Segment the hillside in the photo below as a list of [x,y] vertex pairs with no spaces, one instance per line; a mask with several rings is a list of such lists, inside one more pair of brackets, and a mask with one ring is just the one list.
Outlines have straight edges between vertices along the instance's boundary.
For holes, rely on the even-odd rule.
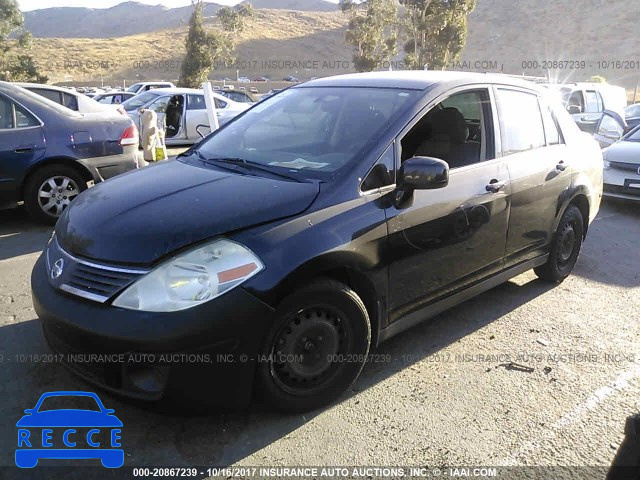
[[[350,53],[344,42],[346,20],[340,12],[315,12],[268,10],[258,10],[256,22],[238,38],[237,65],[241,75],[254,76],[266,76],[276,79],[288,75],[294,75],[304,78],[350,72]],[[32,53],[36,61],[53,82],[78,83],[94,83],[103,77],[105,84],[120,85],[125,80],[130,84],[138,81],[156,79],[176,80],[179,74],[179,64],[184,54],[184,43],[187,31],[187,26],[156,32],[116,38],[97,39],[89,38],[55,38],[51,39],[35,38]],[[210,78],[236,77],[236,68],[217,67]]]
[[[634,54],[637,41],[634,19],[640,17],[640,2],[629,3],[622,0],[562,0],[542,2],[535,0],[479,0],[476,10],[470,15],[468,41],[457,69],[485,71],[489,70],[515,74],[544,75],[542,61],[584,61],[584,65],[564,65],[555,72],[560,80],[581,81],[599,73],[612,82],[633,88],[640,79],[640,69],[637,64],[631,69],[599,68],[599,61],[638,59]],[[45,72],[56,82],[95,82],[102,78],[111,85],[147,79],[177,79],[179,70],[179,63],[184,53],[185,24],[190,9],[171,9],[171,15],[181,19],[178,25],[158,31],[114,38],[36,38],[33,53]],[[347,19],[339,12],[295,11],[258,9],[258,20],[239,38],[238,55],[238,70],[241,75],[280,78],[286,75],[295,75],[302,79],[350,71],[352,49],[343,42]],[[145,22],[127,22],[120,19],[119,28],[153,28],[154,16],[145,14]],[[88,20],[82,22],[57,19],[49,24],[77,25],[74,35],[92,26]],[[236,69],[217,68],[210,78],[236,77]],[[305,2],[312,6],[314,0],[259,0],[252,3],[267,2],[274,5]],[[615,25],[616,35],[600,33],[611,31],[610,25]],[[210,17],[217,7],[212,3],[207,13]]]
[[467,44],[461,60],[474,61],[495,60],[508,73],[536,75],[545,75],[545,71],[540,68],[525,68],[533,65],[522,63],[534,61],[585,61],[585,69],[559,69],[556,73],[560,81],[580,81],[598,74],[632,88],[640,79],[640,69],[637,64],[631,69],[599,68],[598,62],[616,60],[640,60],[637,54],[638,40],[637,20],[640,16],[640,2],[623,0],[519,0],[515,2],[508,0],[478,0],[476,9],[469,17],[469,31]]
[[[24,12],[25,27],[37,38],[115,38],[176,28],[186,25],[192,12],[191,6],[170,9],[159,5],[150,5],[129,1],[107,9],[65,7],[61,8],[49,8]],[[306,11],[336,11],[336,4],[321,0],[254,0],[250,2],[257,8],[280,9]],[[213,2],[206,2],[204,12],[205,16],[213,16],[221,6]]]
[[331,3],[325,0],[247,0],[242,3],[251,3],[256,9],[276,9],[302,11],[336,11],[338,6],[334,3]]

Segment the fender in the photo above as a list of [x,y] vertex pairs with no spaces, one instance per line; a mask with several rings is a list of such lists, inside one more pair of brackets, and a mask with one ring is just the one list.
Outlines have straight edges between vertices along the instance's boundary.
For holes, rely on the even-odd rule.
[[583,214],[585,218],[585,225],[584,238],[586,238],[587,233],[590,222],[593,220],[591,203],[592,195],[588,185],[584,184],[574,184],[567,190],[564,193],[559,199],[557,211],[553,226],[553,232],[557,231],[561,219],[564,213],[570,204],[576,204]]
[[28,178],[38,169],[47,165],[56,164],[68,165],[76,169],[83,177],[87,181],[95,181],[95,179],[91,172],[75,158],[67,156],[56,156],[54,157],[40,158],[32,163],[21,180],[20,181],[20,198],[22,199],[24,195],[24,187]]

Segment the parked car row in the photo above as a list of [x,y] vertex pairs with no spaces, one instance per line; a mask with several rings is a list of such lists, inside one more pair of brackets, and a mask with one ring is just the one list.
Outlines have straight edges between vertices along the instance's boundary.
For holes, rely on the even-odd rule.
[[[140,130],[142,110],[151,110],[157,113],[159,128],[165,127],[166,145],[180,145],[193,144],[203,139],[196,129],[201,125],[209,127],[209,119],[203,91],[195,89],[167,88],[149,90],[144,93],[137,95],[123,103],[122,106]],[[249,107],[249,104],[236,102],[224,96],[218,92],[214,92],[213,96],[216,104],[216,114],[221,127]]]
[[[12,141],[4,150],[6,155],[0,159],[0,206],[9,206],[23,200],[34,219],[52,224],[89,181],[97,183],[130,169],[137,168],[136,149],[138,145],[142,110],[149,109],[157,113],[159,126],[165,128],[167,145],[193,145],[211,132],[203,91],[195,89],[180,89],[158,82],[136,84],[133,89],[142,93],[115,91],[99,95],[97,102],[76,91],[48,85],[26,84],[3,84],[4,99],[0,133]],[[619,105],[590,84],[559,87],[561,102],[575,120],[576,98],[584,100],[585,114],[599,114],[598,121],[575,122],[580,128],[593,136],[605,150],[605,194],[628,199],[640,198],[640,177],[638,149],[638,130],[633,130],[625,135],[626,121],[617,112],[604,108],[613,105],[620,111]],[[246,92],[226,89],[213,92],[219,123],[222,127],[253,105],[252,99]],[[640,105],[633,105],[623,110],[630,123],[639,117]],[[469,124],[469,146],[474,146],[479,132],[478,124]],[[261,101],[266,102],[282,90],[272,89]],[[298,113],[292,110],[289,117],[292,124],[298,121]]]
[[84,113],[80,113],[60,104],[65,102],[72,107],[83,108],[84,102],[69,93],[69,97],[59,97],[57,102],[14,84],[0,81],[0,208],[14,206],[19,202],[24,202],[26,209],[33,218],[43,223],[54,224],[66,208],[87,186],[88,182],[98,183],[124,172],[137,168],[138,130],[131,119],[112,108]]
[[574,83],[572,84],[560,85],[552,84],[547,86],[556,93],[575,122],[581,130],[594,136],[604,149],[622,138],[632,127],[625,119],[629,116],[627,112],[627,101],[626,92],[624,88],[602,83]]

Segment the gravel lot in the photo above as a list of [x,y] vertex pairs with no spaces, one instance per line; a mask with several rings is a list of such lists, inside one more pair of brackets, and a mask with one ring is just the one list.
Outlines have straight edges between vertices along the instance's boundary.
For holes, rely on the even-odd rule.
[[[213,413],[205,418],[165,416],[140,409],[98,391],[107,408],[113,408],[124,424],[125,466],[245,465],[250,466],[375,465],[469,465],[610,466],[623,437],[625,418],[640,411],[640,208],[636,205],[606,202],[592,227],[574,275],[556,288],[540,282],[530,271],[389,341],[375,352],[391,360],[369,364],[351,392],[330,408],[305,415],[285,416],[269,413],[256,406],[244,413]],[[0,212],[0,399],[0,466],[14,466],[15,424],[25,408],[31,408],[43,392],[59,390],[92,390],[57,364],[34,363],[16,356],[48,352],[31,303],[29,280],[32,267],[51,230],[30,224],[22,210]]]

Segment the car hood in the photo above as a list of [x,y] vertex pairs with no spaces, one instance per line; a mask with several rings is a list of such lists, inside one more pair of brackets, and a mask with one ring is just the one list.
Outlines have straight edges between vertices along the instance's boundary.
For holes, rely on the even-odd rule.
[[606,150],[605,159],[611,162],[627,163],[640,165],[640,142],[625,141],[621,141],[612,145]]
[[80,410],[51,410],[23,416],[16,424],[17,427],[121,427],[123,424],[117,417],[96,411]]
[[56,226],[56,235],[61,246],[74,255],[111,263],[149,265],[170,253],[209,238],[300,213],[309,207],[319,193],[319,185],[312,183],[301,183],[259,176],[244,175],[211,167],[199,167],[173,160],[122,175],[90,189],[79,196],[65,212]]

